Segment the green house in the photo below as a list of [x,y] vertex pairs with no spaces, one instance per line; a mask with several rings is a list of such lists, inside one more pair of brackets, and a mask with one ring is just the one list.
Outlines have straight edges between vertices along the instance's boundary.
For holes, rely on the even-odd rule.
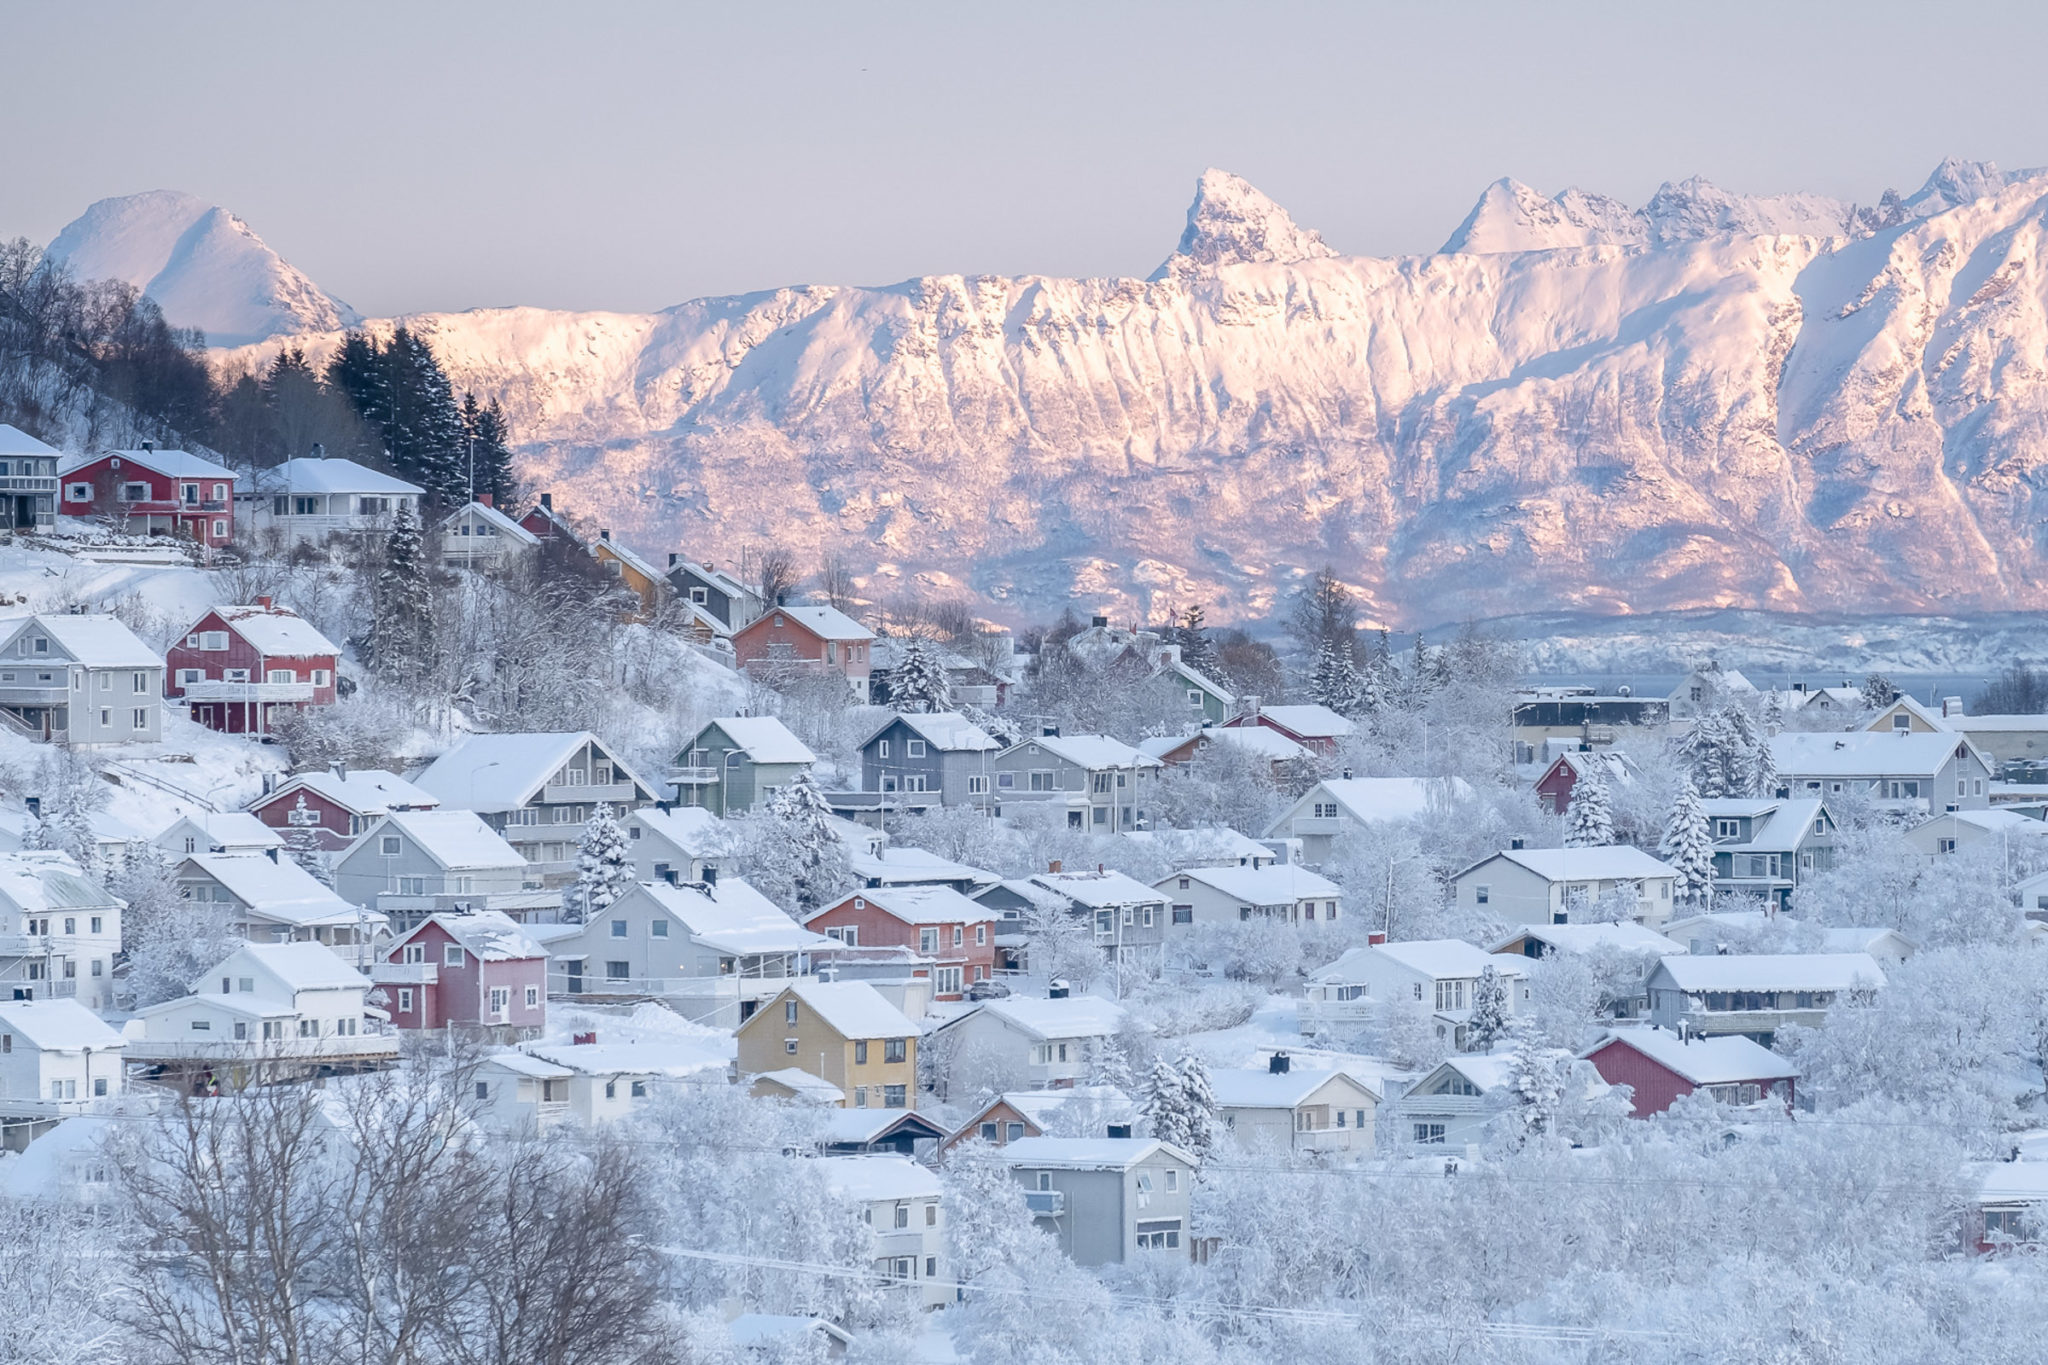
[[712,720],[679,752],[668,775],[679,805],[706,808],[721,817],[751,810],[816,762],[816,756],[778,719],[771,717],[726,717]]

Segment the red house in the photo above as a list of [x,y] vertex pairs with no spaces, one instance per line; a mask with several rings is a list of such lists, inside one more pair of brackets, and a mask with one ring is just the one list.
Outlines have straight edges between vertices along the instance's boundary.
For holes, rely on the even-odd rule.
[[458,915],[434,914],[390,945],[372,975],[394,1026],[417,1029],[466,1028],[495,1031],[521,1037],[538,1035],[545,1025],[546,951],[504,913],[489,911]]
[[1717,1100],[1732,1104],[1751,1104],[1775,1095],[1790,1109],[1798,1071],[1768,1049],[1741,1035],[1684,1038],[1662,1028],[1636,1028],[1615,1032],[1582,1055],[1608,1084],[1633,1087],[1633,1117],[1643,1118],[1665,1111],[1679,1097],[1704,1089]]
[[290,608],[276,606],[270,597],[259,597],[255,605],[221,606],[206,613],[166,654],[165,691],[168,698],[187,700],[192,720],[225,733],[269,733],[278,709],[335,703],[339,649]]
[[857,699],[864,704],[868,697],[872,632],[831,606],[775,606],[731,635],[734,654],[742,669],[771,672],[780,669],[816,669],[837,672],[846,678]]
[[583,539],[553,507],[551,492],[540,493],[538,503],[518,521],[521,527],[545,543],[560,540],[580,546],[584,545]]
[[1551,814],[1562,816],[1568,812],[1573,790],[1581,779],[1589,775],[1596,776],[1610,787],[1628,784],[1637,771],[1626,755],[1616,752],[1602,753],[1581,750],[1562,753],[1551,764],[1537,781],[1534,788],[1544,809]]
[[60,513],[67,516],[103,518],[116,530],[127,534],[178,536],[211,547],[227,544],[232,538],[235,473],[183,450],[159,451],[146,441],[141,449],[108,451],[95,456],[73,457],[60,465]]
[[1325,755],[1334,754],[1340,742],[1356,732],[1355,723],[1326,706],[1314,703],[1262,705],[1258,698],[1247,698],[1239,714],[1224,721],[1223,725],[1228,728],[1259,726],[1273,730],[1306,748]]
[[317,847],[324,851],[340,851],[369,828],[379,818],[395,810],[422,810],[439,808],[439,798],[393,774],[377,769],[351,771],[338,764],[334,770],[296,775],[248,807],[263,824],[288,835],[299,829],[315,830]]
[[995,966],[995,935],[999,914],[946,886],[913,885],[863,889],[812,915],[804,924],[811,930],[854,947],[902,946],[933,962],[929,971],[935,1000],[960,1000],[968,984],[989,979]]

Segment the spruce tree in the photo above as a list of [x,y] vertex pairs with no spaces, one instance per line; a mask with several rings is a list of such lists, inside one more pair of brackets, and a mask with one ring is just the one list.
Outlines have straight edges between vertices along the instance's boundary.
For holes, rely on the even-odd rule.
[[448,380],[426,339],[405,327],[398,327],[382,355],[392,400],[393,420],[384,430],[390,457],[398,474],[421,485],[434,503],[444,506],[462,503],[467,490],[467,443],[461,413]]
[[1311,699],[1342,715],[1350,715],[1359,708],[1362,689],[1361,681],[1346,646],[1338,640],[1327,640],[1321,645],[1309,686]]
[[1761,713],[1760,726],[1766,740],[1782,732],[1784,721],[1784,706],[1782,697],[1779,691],[1774,687],[1765,694]]
[[1676,905],[1700,911],[1711,902],[1713,883],[1714,857],[1711,829],[1696,785],[1688,778],[1683,780],[1667,820],[1659,848],[1660,857],[1675,869],[1673,896]]
[[791,893],[800,917],[822,907],[841,891],[849,873],[846,852],[833,828],[831,811],[814,780],[807,770],[800,773],[770,799],[766,812],[779,828],[784,851],[789,856]]
[[1176,625],[1174,631],[1174,642],[1179,646],[1181,662],[1212,680],[1220,675],[1220,665],[1213,642],[1207,636],[1203,608],[1197,604],[1189,607]]
[[1490,963],[1483,967],[1474,987],[1473,1003],[1466,1030],[1466,1051],[1487,1052],[1495,1042],[1507,1034],[1509,1026],[1509,999],[1505,980],[1494,966]]
[[1172,1063],[1161,1057],[1147,1075],[1141,1110],[1155,1139],[1186,1149],[1191,1149],[1191,1123],[1188,1110],[1183,1073]]
[[438,657],[434,596],[421,528],[408,503],[401,503],[386,544],[385,563],[373,588],[373,619],[365,649],[372,666],[385,675],[415,683]]
[[1199,1060],[1191,1055],[1180,1057],[1176,1065],[1181,1078],[1181,1088],[1187,1140],[1186,1149],[1196,1157],[1198,1163],[1206,1161],[1212,1149],[1214,1140],[1214,1123],[1217,1106],[1205,1069]]
[[920,638],[913,638],[904,647],[890,679],[890,704],[899,712],[928,713],[945,711],[948,705],[950,686],[944,668],[932,646]]
[[1860,699],[1863,707],[1871,711],[1880,711],[1894,703],[1902,693],[1890,680],[1880,673],[1872,671],[1865,679],[1861,689]]
[[1615,840],[1611,793],[1605,781],[1589,771],[1578,779],[1571,792],[1564,843],[1569,848],[1610,846]]
[[1774,795],[1778,784],[1778,777],[1770,736],[1760,734],[1754,749],[1751,753],[1749,769],[1746,775],[1746,789],[1749,795],[1756,798],[1769,798]]
[[508,428],[498,401],[494,397],[488,405],[480,405],[473,393],[465,393],[461,413],[465,444],[464,456],[465,474],[472,496],[489,495],[497,507],[508,510],[516,504],[520,490],[513,472]]
[[610,804],[600,802],[586,822],[579,842],[578,869],[573,908],[565,904],[564,913],[578,915],[577,922],[601,912],[632,886],[634,879],[627,837]]
[[342,343],[326,367],[325,380],[329,387],[346,397],[355,412],[382,435],[394,418],[390,387],[381,348],[373,337],[361,330],[345,333]]

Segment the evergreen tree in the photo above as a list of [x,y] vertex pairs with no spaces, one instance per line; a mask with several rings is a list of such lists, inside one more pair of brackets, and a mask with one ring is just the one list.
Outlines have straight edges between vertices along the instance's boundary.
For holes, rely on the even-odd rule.
[[1755,733],[1745,714],[1731,706],[1700,715],[1676,750],[1702,795],[1713,798],[1747,795],[1755,763]]
[[1756,798],[1768,798],[1774,796],[1778,783],[1778,776],[1770,736],[1759,733],[1755,746],[1750,755],[1750,763],[1745,785],[1749,795]]
[[1564,842],[1567,847],[1598,847],[1614,844],[1615,836],[1611,792],[1606,782],[1595,773],[1587,772],[1577,780],[1571,791]]
[[578,868],[573,909],[565,903],[564,913],[577,915],[577,922],[600,913],[634,884],[634,878],[627,837],[610,804],[601,801],[585,824],[579,845]]
[[1570,1051],[1545,1045],[1530,1019],[1518,1016],[1509,1032],[1513,1042],[1509,1055],[1507,1094],[1511,1105],[1501,1117],[1506,1130],[1502,1136],[1508,1146],[1517,1149],[1554,1133],[1571,1083],[1574,1057]]
[[1900,689],[1881,673],[1871,671],[1862,684],[1860,701],[1863,707],[1871,711],[1880,711],[1892,705],[1901,695]]
[[790,862],[789,876],[792,897],[800,917],[821,908],[840,892],[849,878],[847,853],[832,827],[830,810],[810,773],[805,770],[777,792],[768,803],[767,813],[777,827]]
[[1472,1009],[1467,1023],[1466,1042],[1468,1051],[1485,1052],[1498,1040],[1507,1035],[1509,1024],[1507,986],[1505,980],[1490,962],[1482,970],[1475,984]]
[[438,656],[434,597],[421,529],[408,503],[401,503],[386,544],[385,562],[372,591],[373,618],[365,651],[372,665],[387,676],[416,683]]
[[513,472],[508,428],[498,401],[494,397],[488,405],[479,405],[473,393],[465,393],[461,413],[465,441],[465,473],[473,496],[489,495],[497,507],[508,510],[516,504],[520,490]]
[[1192,1121],[1189,1115],[1183,1073],[1172,1063],[1161,1057],[1147,1075],[1141,1109],[1154,1138],[1191,1151]]
[[944,668],[935,650],[922,638],[913,638],[904,647],[890,679],[890,704],[900,712],[931,713],[947,710],[950,687]]
[[328,364],[324,375],[328,386],[345,397],[358,415],[382,435],[394,418],[393,400],[380,346],[373,337],[361,330],[345,333],[342,343]]
[[[286,839],[286,848],[292,860],[322,884],[331,888],[333,884],[332,876],[321,844],[318,830],[313,824],[294,821],[290,826]],[[306,812],[307,806],[303,793],[296,802],[295,811]]]
[[1778,690],[1774,687],[1765,694],[1760,721],[1760,727],[1764,737],[1768,739],[1782,732],[1784,721],[1784,706],[1782,696]]
[[1434,690],[1437,674],[1432,662],[1432,653],[1426,643],[1423,634],[1418,630],[1415,640],[1407,681],[1407,703],[1410,709],[1416,709],[1423,705]]
[[1353,714],[1359,708],[1362,690],[1361,681],[1348,649],[1340,641],[1328,640],[1320,647],[1309,687],[1311,699],[1343,715]]
[[1673,896],[1675,905],[1702,911],[1711,901],[1713,881],[1713,845],[1711,829],[1696,786],[1689,778],[1683,780],[1666,824],[1659,848],[1660,857],[1675,869]]
[[384,363],[393,402],[394,421],[384,432],[393,465],[400,475],[420,484],[433,502],[446,507],[463,502],[467,489],[467,444],[461,414],[449,382],[427,340],[405,327],[398,327],[383,354]]
[[1174,628],[1174,642],[1179,646],[1181,661],[1189,667],[1212,679],[1220,677],[1221,669],[1214,645],[1207,635],[1203,608],[1198,604],[1189,607]]
[[1206,1161],[1213,1147],[1216,1101],[1203,1065],[1191,1054],[1180,1058],[1176,1065],[1181,1078],[1182,1095],[1187,1137],[1186,1148],[1200,1162]]

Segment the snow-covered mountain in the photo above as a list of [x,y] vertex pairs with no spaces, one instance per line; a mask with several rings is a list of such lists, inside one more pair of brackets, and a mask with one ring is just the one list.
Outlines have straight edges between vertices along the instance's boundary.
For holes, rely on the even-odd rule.
[[201,328],[214,345],[237,346],[274,336],[355,326],[361,319],[354,309],[323,291],[275,252],[241,220],[224,209],[187,194],[161,190],[97,201],[50,243],[49,253],[67,261],[80,279],[124,279],[155,299],[172,325]]
[[1025,616],[1080,603],[1126,611],[1202,600],[1215,618],[1262,613],[1314,566],[1332,562],[1390,622],[1433,621],[1566,607],[1612,613],[1733,605],[1795,612],[2048,608],[2048,174],[1946,162],[1922,190],[1865,208],[1811,196],[1739,197],[1697,180],[1666,186],[1640,211],[1575,190],[1548,199],[1508,182],[1492,187],[1442,254],[1390,259],[1341,256],[1236,176],[1205,174],[1180,243],[1151,280],[932,276],[884,287],[798,286],[633,315],[506,309],[418,317],[460,384],[501,396],[526,446],[528,477],[647,551],[722,557],[772,537],[810,557],[863,541],[879,567],[869,590],[967,590]]

